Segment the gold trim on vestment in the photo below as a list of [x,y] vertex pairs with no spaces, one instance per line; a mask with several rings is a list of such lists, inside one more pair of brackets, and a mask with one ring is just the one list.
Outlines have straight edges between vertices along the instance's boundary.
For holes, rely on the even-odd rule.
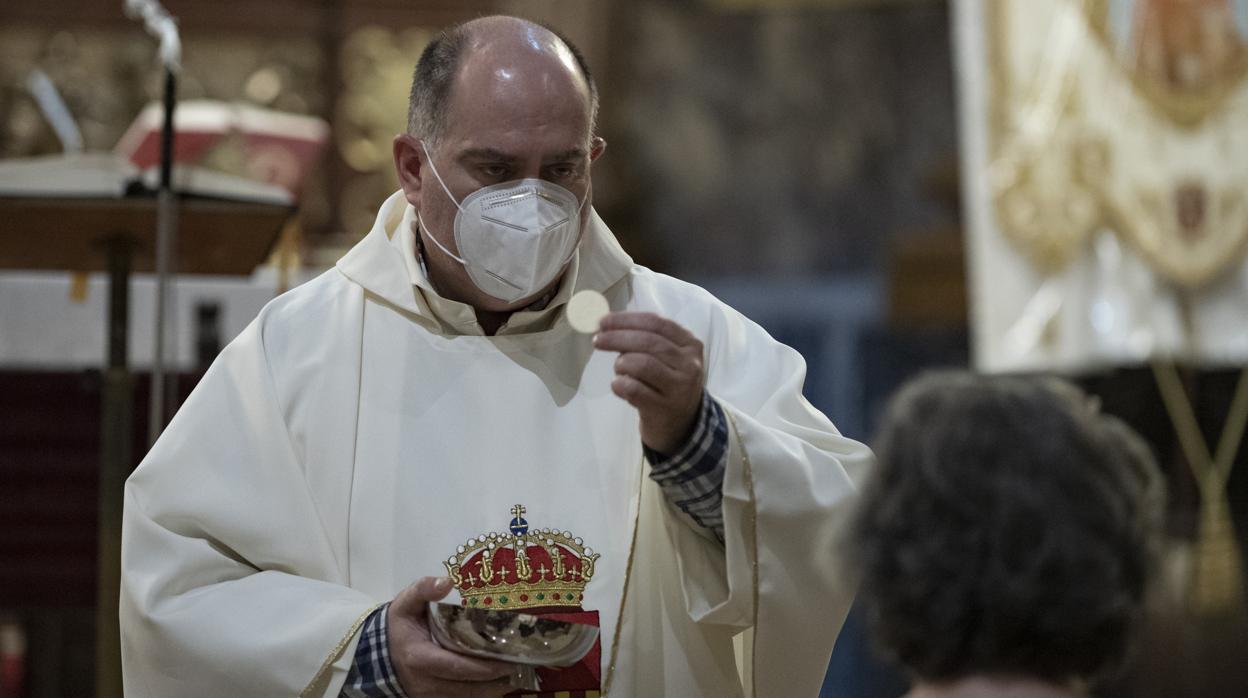
[[314,695],[311,691],[321,680],[327,671],[337,659],[355,636],[371,613],[379,608],[384,604],[375,604],[356,619],[343,639],[334,647],[311,680],[299,694],[299,698],[303,698]]
[[613,635],[610,657],[606,673],[601,684],[601,696],[607,696],[614,674],[624,619],[624,611],[632,572],[640,519],[642,492],[642,481],[645,471],[645,459],[643,455],[639,465],[639,477],[636,498],[636,510],[634,516],[632,539],[630,545],[616,623]]
[[757,523],[757,508],[751,461],[735,420],[729,410],[724,410],[737,444],[741,452],[743,465],[743,477],[749,498],[746,522],[751,557],[752,609],[751,627],[754,637],[750,643],[750,697],[757,696],[756,684],[757,670],[757,642],[759,611],[759,576],[758,553],[759,549]]

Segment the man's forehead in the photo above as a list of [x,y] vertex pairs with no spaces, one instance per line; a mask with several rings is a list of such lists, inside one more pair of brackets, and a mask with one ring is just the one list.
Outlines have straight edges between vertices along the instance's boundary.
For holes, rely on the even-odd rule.
[[592,105],[587,83],[568,47],[549,30],[512,18],[488,18],[475,28],[462,56],[447,105],[445,135],[449,156],[460,159],[466,156],[499,160],[551,160],[588,154],[592,125]]

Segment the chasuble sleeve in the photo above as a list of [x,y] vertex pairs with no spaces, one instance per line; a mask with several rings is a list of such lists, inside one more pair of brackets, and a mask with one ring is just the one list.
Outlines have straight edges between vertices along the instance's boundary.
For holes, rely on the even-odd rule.
[[122,551],[121,629],[126,696],[261,696],[336,695],[352,662],[357,630],[377,601],[348,587],[290,438],[265,353],[260,321],[255,322],[224,350],[126,485]]
[[712,545],[669,511],[667,528],[677,551],[687,612],[697,622],[753,629],[752,671],[744,672],[753,683],[751,695],[818,695],[835,640],[854,596],[854,576],[840,566],[836,553],[837,528],[873,458],[869,448],[840,434],[830,421],[802,396],[806,364],[796,351],[772,339],[763,329],[718,301],[710,300],[710,320],[701,324],[707,364],[707,390],[725,410],[730,433],[722,503],[724,547]]

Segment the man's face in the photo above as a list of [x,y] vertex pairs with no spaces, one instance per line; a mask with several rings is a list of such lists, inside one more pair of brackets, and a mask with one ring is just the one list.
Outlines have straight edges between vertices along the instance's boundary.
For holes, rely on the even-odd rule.
[[[576,69],[546,55],[522,52],[508,57],[489,47],[469,49],[449,101],[445,132],[427,153],[456,202],[483,187],[524,178],[539,178],[566,188],[582,201],[589,195],[591,161],[602,151],[602,139],[591,139],[589,94]],[[420,215],[425,234],[434,236],[448,249],[458,254],[453,231],[457,209],[428,168],[422,151],[417,191],[405,186],[409,199]],[[431,245],[425,248],[426,258],[443,284],[451,282],[457,295],[476,296],[463,268]],[[499,310],[523,306],[529,298],[510,304],[488,298],[463,299],[481,309]],[[588,201],[581,214],[588,217]]]

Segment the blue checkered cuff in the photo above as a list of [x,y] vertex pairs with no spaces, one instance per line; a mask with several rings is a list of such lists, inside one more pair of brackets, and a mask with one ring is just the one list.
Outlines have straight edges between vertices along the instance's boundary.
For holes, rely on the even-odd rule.
[[364,622],[355,654],[354,662],[349,672],[348,677],[340,693],[340,698],[407,698],[390,661],[387,633],[387,603],[374,610]]
[[651,464],[650,478],[660,486],[668,500],[698,524],[710,530],[721,543],[725,539],[722,511],[722,487],[727,464],[728,426],[722,407],[704,390],[700,412],[689,439],[682,448],[669,456],[645,447],[646,458]]

